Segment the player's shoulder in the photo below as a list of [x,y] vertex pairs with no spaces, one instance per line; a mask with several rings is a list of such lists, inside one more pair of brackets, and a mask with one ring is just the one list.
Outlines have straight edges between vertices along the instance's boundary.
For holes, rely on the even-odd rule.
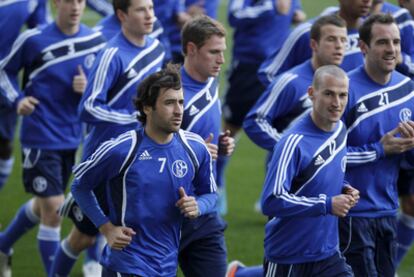
[[193,132],[180,129],[178,133],[179,138],[183,140],[184,142],[189,144],[189,146],[197,148],[202,147],[206,148],[205,147],[205,143],[203,139],[197,134]]

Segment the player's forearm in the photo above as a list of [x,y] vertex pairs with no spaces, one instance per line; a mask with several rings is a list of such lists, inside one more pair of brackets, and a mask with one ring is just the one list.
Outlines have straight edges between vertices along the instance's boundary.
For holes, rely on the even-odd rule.
[[196,197],[196,200],[198,204],[198,208],[201,216],[202,215],[207,214],[215,211],[216,209],[216,207],[218,196],[216,193],[207,193],[209,194],[204,194]]

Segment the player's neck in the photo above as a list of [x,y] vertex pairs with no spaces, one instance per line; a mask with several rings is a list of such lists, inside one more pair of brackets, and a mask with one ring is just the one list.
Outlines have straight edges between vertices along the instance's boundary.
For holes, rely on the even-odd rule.
[[72,35],[76,34],[79,30],[80,29],[80,25],[78,24],[74,25],[68,24],[66,24],[58,19],[56,20],[56,24],[59,29],[63,34],[68,35]]
[[145,131],[146,135],[158,144],[165,144],[169,143],[172,139],[173,137],[173,133],[168,133],[164,132],[158,128],[152,125],[147,123],[145,126]]
[[348,30],[353,29],[358,29],[359,27],[362,23],[362,18],[358,17],[358,18],[353,17],[344,13],[340,9],[338,15],[344,20],[345,20],[347,27]]
[[364,68],[368,76],[375,82],[381,85],[385,85],[386,84],[390,81],[392,73],[392,72],[385,74],[374,67],[367,66],[365,63]]
[[336,122],[332,122],[325,120],[319,116],[318,115],[315,111],[312,111],[311,113],[311,117],[314,124],[320,129],[326,132],[331,132],[335,129],[336,125]]
[[199,82],[203,83],[207,82],[208,78],[208,77],[204,76],[198,72],[192,62],[189,61],[189,58],[185,57],[184,64],[184,68],[187,74],[193,79]]
[[133,34],[127,31],[126,29],[122,28],[122,32],[129,42],[138,47],[141,47],[145,46],[145,34],[139,35]]

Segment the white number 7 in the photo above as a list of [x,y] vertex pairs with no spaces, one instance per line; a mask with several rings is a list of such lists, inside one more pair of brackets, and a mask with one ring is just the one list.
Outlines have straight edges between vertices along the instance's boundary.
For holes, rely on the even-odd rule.
[[158,161],[162,162],[161,163],[161,164],[160,168],[159,173],[162,173],[164,169],[165,165],[167,159],[164,157],[160,158],[158,158]]

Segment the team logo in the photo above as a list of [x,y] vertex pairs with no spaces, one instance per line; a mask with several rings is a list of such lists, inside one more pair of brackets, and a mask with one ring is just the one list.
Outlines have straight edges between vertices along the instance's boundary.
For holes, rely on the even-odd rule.
[[84,66],[89,69],[91,68],[95,60],[95,54],[90,54],[86,56],[84,62]]
[[42,176],[38,176],[34,178],[33,183],[33,188],[36,192],[40,193],[45,191],[47,187],[47,180]]
[[341,169],[344,173],[346,169],[346,167],[347,160],[346,156],[344,156],[341,161]]
[[399,117],[402,122],[406,122],[410,120],[411,120],[412,112],[411,110],[407,108],[402,108],[404,109],[401,109],[399,113]]
[[75,221],[81,222],[83,219],[83,214],[80,208],[78,207],[80,206],[75,205],[72,210],[74,218],[77,220]]
[[188,167],[187,165],[184,161],[180,160],[176,160],[172,165],[172,171],[174,175],[175,176],[179,178],[183,178],[187,173],[188,171]]

